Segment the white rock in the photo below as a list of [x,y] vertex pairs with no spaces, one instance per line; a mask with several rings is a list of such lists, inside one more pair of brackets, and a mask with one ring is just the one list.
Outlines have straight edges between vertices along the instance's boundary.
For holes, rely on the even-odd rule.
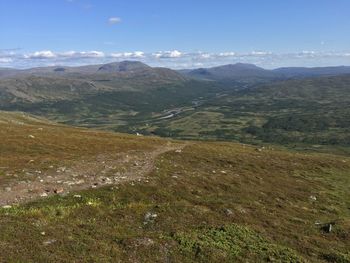
[[310,195],[310,199],[313,201],[316,201],[317,199],[317,197],[312,195],[311,197]]

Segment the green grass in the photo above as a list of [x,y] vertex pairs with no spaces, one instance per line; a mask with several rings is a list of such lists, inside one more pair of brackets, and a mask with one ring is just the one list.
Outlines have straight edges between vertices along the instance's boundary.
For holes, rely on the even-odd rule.
[[[81,191],[64,196],[55,196],[26,204],[0,209],[0,262],[217,262],[347,262],[350,243],[350,202],[348,198],[350,179],[350,158],[321,154],[307,154],[267,149],[260,151],[251,146],[227,143],[205,143],[195,142],[179,152],[168,152],[157,159],[154,171],[144,181]],[[126,146],[146,151],[155,144],[164,143],[159,139],[128,136],[54,126],[42,146],[54,146],[50,141],[56,132],[62,131],[61,153],[82,154],[62,142],[66,140],[80,144],[79,136],[87,137],[88,145],[101,144],[90,150],[84,149],[88,155],[109,151],[106,146],[114,146],[113,151]],[[335,223],[332,233],[325,233],[315,222]],[[19,159],[26,155],[22,147],[12,148],[12,154],[16,153]],[[37,154],[38,160],[54,153],[39,148]],[[144,217],[149,213],[158,215],[151,220]],[[26,142],[26,137],[13,137],[19,142]],[[16,162],[17,170],[23,164]],[[314,195],[318,200],[309,199]]]

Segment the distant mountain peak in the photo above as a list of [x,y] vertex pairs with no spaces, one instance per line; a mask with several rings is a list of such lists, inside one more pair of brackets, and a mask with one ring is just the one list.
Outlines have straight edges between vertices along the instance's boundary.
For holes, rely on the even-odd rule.
[[137,61],[123,61],[119,62],[114,62],[106,64],[103,65],[98,68],[98,72],[105,72],[109,73],[116,72],[125,72],[136,71],[141,70],[150,69],[151,67],[141,62]]
[[192,77],[204,79],[215,80],[235,80],[245,78],[274,78],[275,74],[273,72],[264,69],[253,64],[243,63],[238,63],[234,64],[230,64],[209,68],[202,68],[196,69],[186,72],[187,75]]

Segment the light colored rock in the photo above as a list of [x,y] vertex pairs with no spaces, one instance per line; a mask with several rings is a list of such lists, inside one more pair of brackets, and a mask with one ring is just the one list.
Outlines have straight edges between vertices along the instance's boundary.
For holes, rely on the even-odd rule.
[[310,198],[310,200],[315,201],[317,201],[317,197],[312,195],[308,198]]
[[49,245],[54,243],[58,240],[53,239],[49,239],[51,240],[47,240],[43,242],[43,245],[46,245],[44,246]]
[[146,224],[154,222],[154,220],[159,216],[156,213],[148,212],[145,215],[144,220],[144,224]]
[[227,216],[229,216],[233,215],[233,211],[230,209],[225,209],[224,211]]

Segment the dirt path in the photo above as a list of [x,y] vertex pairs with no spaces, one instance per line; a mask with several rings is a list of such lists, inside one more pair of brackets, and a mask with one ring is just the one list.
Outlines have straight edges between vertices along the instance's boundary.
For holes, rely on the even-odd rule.
[[61,195],[70,193],[70,192],[84,189],[101,187],[107,185],[119,184],[124,182],[141,181],[148,181],[147,175],[154,169],[154,163],[158,156],[164,153],[172,151],[180,151],[188,144],[173,144],[169,143],[165,146],[162,146],[150,152],[143,152],[133,151],[125,153],[112,155],[99,155],[90,160],[83,160],[78,162],[69,168],[65,167],[59,167],[43,174],[39,173],[33,174],[31,180],[21,181],[13,181],[5,185],[0,186],[0,206],[23,203],[40,198],[45,198],[51,195],[59,194]]

